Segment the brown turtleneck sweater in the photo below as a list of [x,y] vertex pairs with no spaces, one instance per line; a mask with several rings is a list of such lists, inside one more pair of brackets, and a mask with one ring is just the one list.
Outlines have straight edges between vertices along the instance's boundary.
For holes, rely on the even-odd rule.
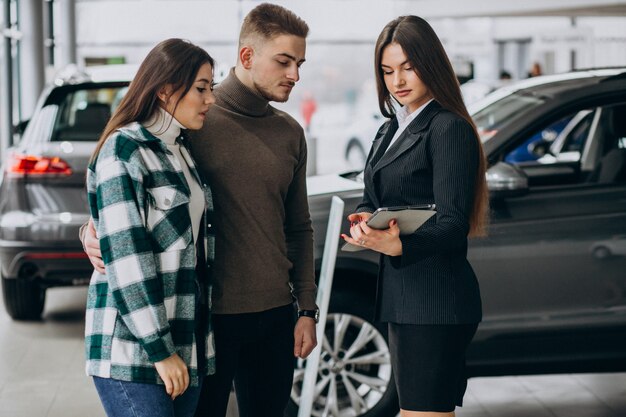
[[306,186],[306,169],[307,151],[303,129],[293,118],[269,105],[268,101],[242,84],[231,69],[230,75],[215,89],[216,103],[208,113],[203,129],[194,133],[191,139],[193,154],[199,169],[211,185],[215,207],[212,225],[216,234],[214,271],[213,312],[219,314],[233,314],[263,311],[290,304],[295,296],[300,309],[315,309],[316,292],[313,256],[313,234],[309,213]]

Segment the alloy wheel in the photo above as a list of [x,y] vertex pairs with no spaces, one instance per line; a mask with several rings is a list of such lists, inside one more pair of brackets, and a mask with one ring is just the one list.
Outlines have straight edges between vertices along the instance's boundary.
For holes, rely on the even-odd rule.
[[[312,417],[355,417],[364,415],[380,402],[391,381],[392,375],[388,346],[385,339],[378,329],[362,318],[348,314],[334,313],[328,315],[315,389]],[[295,371],[291,397],[297,405],[300,400],[306,360],[299,359]]]

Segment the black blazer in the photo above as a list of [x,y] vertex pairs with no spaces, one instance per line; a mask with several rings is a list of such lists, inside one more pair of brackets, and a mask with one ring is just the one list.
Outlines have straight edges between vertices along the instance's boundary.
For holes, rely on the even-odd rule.
[[357,212],[372,212],[379,207],[405,205],[436,204],[437,214],[413,234],[401,236],[403,255],[396,257],[381,255],[378,283],[377,306],[377,320],[407,324],[459,324],[476,323],[481,320],[481,303],[478,283],[467,258],[467,237],[469,230],[469,217],[472,209],[479,158],[479,150],[473,128],[463,119],[433,101],[417,116],[373,167],[371,162],[385,136],[396,133],[398,124],[395,118],[383,124],[376,135],[366,165],[364,175],[365,188],[362,202],[357,208]]

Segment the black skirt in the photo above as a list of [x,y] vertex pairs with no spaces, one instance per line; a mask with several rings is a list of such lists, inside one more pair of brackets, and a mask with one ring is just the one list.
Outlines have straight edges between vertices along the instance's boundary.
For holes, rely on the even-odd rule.
[[467,386],[467,379],[465,369],[465,352],[479,324],[447,325],[421,325],[389,323],[389,342],[391,361],[401,409],[410,411],[452,412],[458,406],[462,406],[463,397]]

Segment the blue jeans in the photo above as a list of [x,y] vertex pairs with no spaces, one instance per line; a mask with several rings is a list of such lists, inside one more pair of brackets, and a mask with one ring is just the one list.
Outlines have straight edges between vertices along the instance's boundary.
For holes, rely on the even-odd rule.
[[100,398],[108,417],[193,417],[199,399],[200,387],[188,387],[184,393],[173,401],[166,392],[164,385],[151,384],[123,381],[106,378],[94,377],[93,380]]

